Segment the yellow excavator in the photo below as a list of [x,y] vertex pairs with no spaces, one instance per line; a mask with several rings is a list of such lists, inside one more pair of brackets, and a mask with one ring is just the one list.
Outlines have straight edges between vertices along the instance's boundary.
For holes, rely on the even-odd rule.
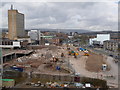
[[89,56],[89,54],[88,53],[84,53],[84,56]]

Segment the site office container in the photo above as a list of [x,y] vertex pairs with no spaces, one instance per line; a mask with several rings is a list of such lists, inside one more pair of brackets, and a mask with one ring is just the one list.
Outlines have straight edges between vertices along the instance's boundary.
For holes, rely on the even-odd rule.
[[13,79],[0,79],[0,87],[4,87],[9,88],[10,87],[14,87],[15,83],[15,80]]

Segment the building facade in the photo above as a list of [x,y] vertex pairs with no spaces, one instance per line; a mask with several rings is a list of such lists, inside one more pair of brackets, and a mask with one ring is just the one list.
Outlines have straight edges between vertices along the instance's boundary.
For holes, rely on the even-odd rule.
[[104,40],[103,48],[104,46],[104,50],[108,50],[114,52],[118,52],[118,46],[120,43],[118,41],[110,40],[106,40],[105,42]]
[[27,47],[28,41],[26,40],[21,40],[23,41],[19,40],[12,40],[6,39],[2,39],[2,41],[0,45],[0,48],[13,48],[17,47],[18,48]]
[[33,40],[40,40],[41,34],[43,34],[39,31],[41,30],[31,30],[29,31],[28,32],[28,36],[30,36],[30,39]]
[[89,39],[89,45],[92,45],[98,43],[96,44],[100,43],[98,44],[103,45],[103,42],[107,40],[110,40],[110,34],[97,34],[97,37],[95,38]]
[[17,40],[17,38],[21,38],[25,36],[24,25],[24,14],[18,12],[18,10],[14,10],[11,5],[11,10],[8,10],[8,38],[11,40]]

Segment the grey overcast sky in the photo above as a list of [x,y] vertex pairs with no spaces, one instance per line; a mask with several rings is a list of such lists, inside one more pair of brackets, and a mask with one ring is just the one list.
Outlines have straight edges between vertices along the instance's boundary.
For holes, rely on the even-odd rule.
[[8,2],[2,2],[2,7],[1,5],[0,14],[2,11],[2,23],[1,21],[3,29],[8,27],[8,9],[10,9],[10,5],[13,4],[15,10],[16,8],[19,12],[24,14],[25,16],[25,29],[36,28],[61,28],[71,28],[93,30],[117,30],[118,28],[118,6],[117,2],[113,2],[115,1],[111,2]]

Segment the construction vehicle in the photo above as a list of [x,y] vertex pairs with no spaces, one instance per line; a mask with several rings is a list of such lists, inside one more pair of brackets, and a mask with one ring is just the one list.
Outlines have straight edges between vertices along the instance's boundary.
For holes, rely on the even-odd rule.
[[71,51],[71,55],[75,55],[75,52],[73,51]]
[[80,55],[78,54],[80,53],[75,53],[76,56]]
[[69,50],[68,55],[71,55],[71,51],[70,52]]
[[84,56],[89,56],[89,54],[88,53],[84,53]]
[[74,55],[78,56],[80,54],[77,52],[73,51],[69,51],[68,54],[71,55],[76,56]]
[[76,53],[73,51],[69,51],[68,54],[70,55],[74,55]]

